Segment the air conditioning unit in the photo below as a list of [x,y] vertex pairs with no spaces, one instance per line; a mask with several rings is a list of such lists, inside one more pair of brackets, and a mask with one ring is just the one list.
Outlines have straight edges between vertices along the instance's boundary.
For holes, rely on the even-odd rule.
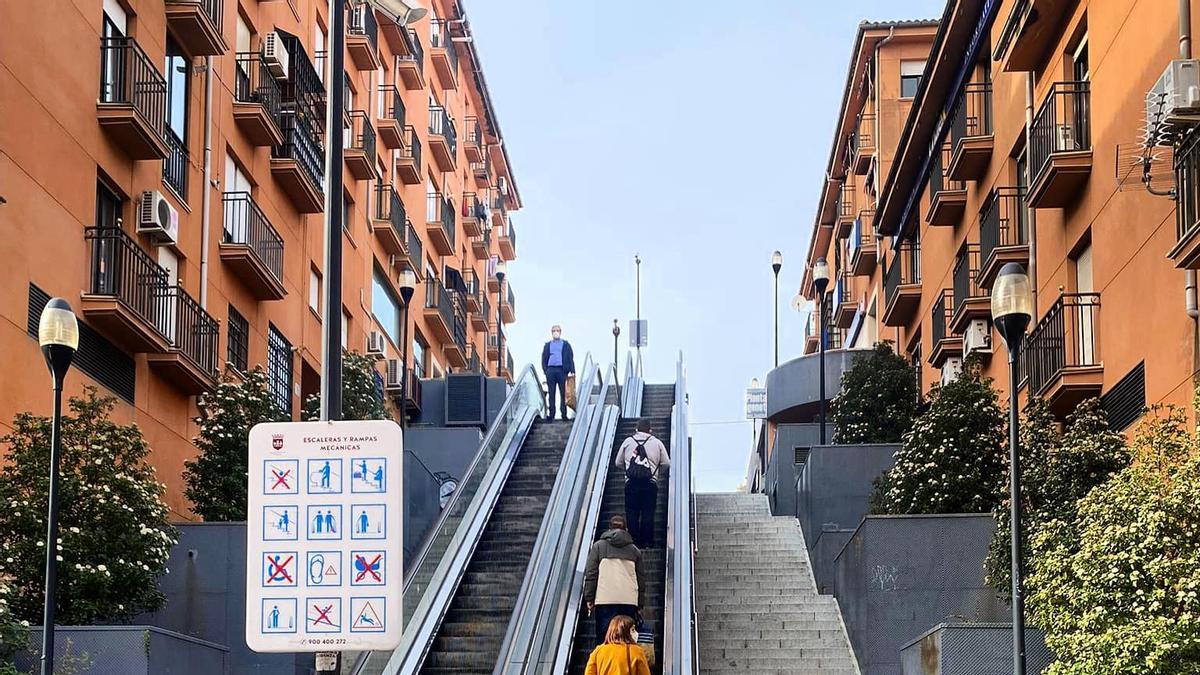
[[1146,120],[1152,131],[1157,127],[1164,124],[1170,127],[1189,126],[1200,122],[1200,60],[1185,59],[1171,61],[1146,97]]
[[403,393],[404,366],[399,359],[387,359],[386,362],[384,382],[384,389],[387,394],[397,396]]
[[370,331],[368,335],[367,346],[366,350],[368,354],[382,356],[385,352],[385,341],[383,335],[378,331]]
[[445,406],[447,426],[486,426],[486,378],[480,373],[451,373],[445,377]]
[[1055,150],[1060,152],[1067,151],[1073,151],[1078,149],[1075,137],[1075,131],[1073,126],[1068,124],[1061,124],[1056,126],[1056,143]]
[[963,346],[964,356],[978,350],[991,350],[991,333],[989,323],[987,319],[973,319],[969,324],[963,336]]
[[262,59],[270,72],[278,79],[287,79],[289,75],[289,54],[281,36],[277,31],[270,31],[263,40]]
[[139,202],[137,233],[151,237],[157,245],[174,245],[178,238],[178,212],[165,198],[162,193],[155,191],[144,191]]
[[961,375],[962,369],[962,359],[958,357],[950,357],[944,363],[941,368],[941,376],[940,381],[942,386],[949,384],[957,379]]

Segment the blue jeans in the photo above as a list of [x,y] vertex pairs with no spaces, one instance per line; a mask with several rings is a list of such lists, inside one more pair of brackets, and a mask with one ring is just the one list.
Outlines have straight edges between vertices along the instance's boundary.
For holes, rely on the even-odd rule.
[[549,366],[545,368],[545,374],[548,391],[548,408],[550,420],[555,417],[556,411],[555,392],[557,388],[562,414],[562,419],[567,419],[567,407],[565,401],[565,386],[567,375],[564,367],[560,366]]

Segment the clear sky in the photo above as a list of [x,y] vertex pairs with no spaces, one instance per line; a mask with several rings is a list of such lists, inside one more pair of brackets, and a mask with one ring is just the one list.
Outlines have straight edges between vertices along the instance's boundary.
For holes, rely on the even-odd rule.
[[560,322],[580,361],[589,350],[608,364],[612,358],[612,320],[621,319],[621,363],[625,358],[629,320],[635,313],[635,252],[641,256],[641,315],[649,321],[649,347],[642,350],[648,383],[672,383],[677,352],[683,352],[688,371],[697,486],[700,491],[733,490],[743,478],[751,443],[751,426],[744,418],[744,391],[752,377],[764,378],[773,363],[772,250],[785,254],[780,280],[780,361],[797,356],[802,346],[804,316],[791,310],[790,301],[796,292],[856,29],[859,21],[941,17],[942,0],[805,0],[600,2],[593,0],[464,0],[525,208],[513,215],[519,259],[508,267],[516,300],[517,323],[506,332],[516,363],[537,362],[551,325]]

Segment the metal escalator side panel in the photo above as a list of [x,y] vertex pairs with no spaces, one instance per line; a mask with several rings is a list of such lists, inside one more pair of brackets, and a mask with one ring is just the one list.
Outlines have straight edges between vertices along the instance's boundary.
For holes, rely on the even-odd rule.
[[688,409],[685,371],[681,353],[678,360],[674,404],[672,409],[671,464],[669,482],[664,621],[663,675],[692,675],[697,672],[693,573],[694,569],[694,544],[692,482],[692,461],[688,427]]

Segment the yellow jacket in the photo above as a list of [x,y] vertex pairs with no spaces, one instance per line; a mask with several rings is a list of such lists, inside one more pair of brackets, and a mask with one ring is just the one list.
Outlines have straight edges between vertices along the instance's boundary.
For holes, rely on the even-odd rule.
[[650,675],[649,665],[644,650],[637,644],[604,644],[597,647],[591,654],[586,667],[586,675]]

